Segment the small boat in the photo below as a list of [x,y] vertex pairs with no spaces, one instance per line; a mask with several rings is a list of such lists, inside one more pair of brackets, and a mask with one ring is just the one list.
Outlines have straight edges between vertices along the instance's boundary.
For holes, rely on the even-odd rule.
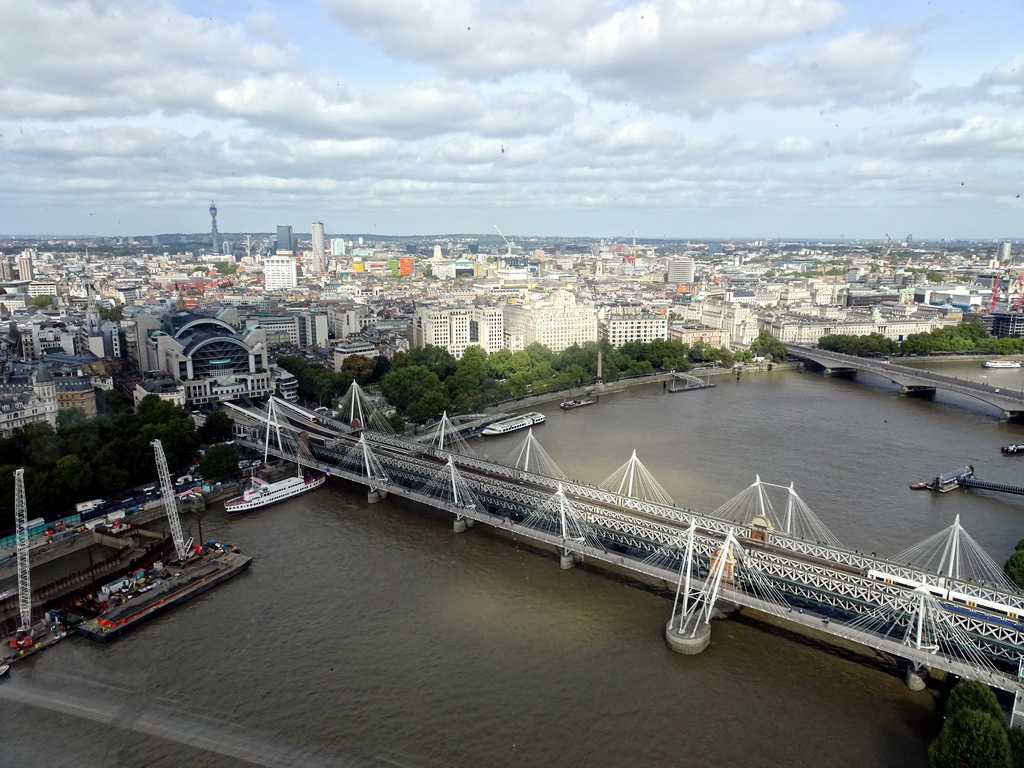
[[927,482],[922,481],[915,483],[909,485],[910,489],[915,490],[919,490],[930,489],[931,485]]
[[596,400],[592,398],[583,399],[565,400],[560,403],[560,409],[567,410],[589,405],[595,404]]
[[0,677],[2,677],[7,673],[10,668],[10,664],[2,664],[4,665],[0,665]]
[[1021,361],[1005,360],[990,360],[984,362],[983,365],[986,368],[999,368],[1003,369],[1020,368],[1022,364]]
[[1024,443],[1017,443],[1001,447],[1001,453],[1005,455],[1013,455],[1017,454],[1024,455]]

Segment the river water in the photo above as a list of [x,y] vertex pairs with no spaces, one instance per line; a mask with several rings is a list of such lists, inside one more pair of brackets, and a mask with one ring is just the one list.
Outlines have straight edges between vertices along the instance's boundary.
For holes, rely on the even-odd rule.
[[[482,526],[456,536],[449,520],[399,501],[366,505],[365,492],[335,480],[316,493],[234,520],[213,507],[203,517],[203,535],[233,542],[256,558],[250,571],[106,647],[76,637],[14,668],[0,686],[3,737],[0,764],[100,766],[536,766],[597,765],[926,767],[925,748],[938,729],[933,693],[911,693],[895,672],[745,617],[714,623],[712,645],[698,657],[676,656],[661,640],[672,599],[586,567],[561,572],[557,560],[492,535]],[[601,397],[598,405],[562,413],[554,402],[540,408],[549,418],[534,434],[567,476],[597,484],[627,461],[632,450],[679,504],[710,512],[760,478],[794,488],[846,546],[890,556],[950,525],[958,513],[969,533],[1001,564],[1024,533],[1024,498],[980,492],[912,492],[907,484],[968,463],[984,478],[1019,482],[1024,459],[1000,456],[999,445],[1024,440],[1024,427],[997,423],[998,411],[964,397],[940,394],[932,401],[898,397],[894,386],[867,374],[852,382],[791,370],[719,378],[715,389],[671,394],[656,383]],[[944,364],[941,372],[1017,387],[1024,383],[1022,370],[986,371],[972,362]],[[524,438],[519,433],[473,442],[478,451],[500,460]]]

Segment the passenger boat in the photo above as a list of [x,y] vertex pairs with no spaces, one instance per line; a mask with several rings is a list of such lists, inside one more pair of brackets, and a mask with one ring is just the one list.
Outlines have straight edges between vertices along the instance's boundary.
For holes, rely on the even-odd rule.
[[0,677],[2,677],[7,673],[10,668],[10,664],[2,664],[4,665],[0,665]]
[[565,400],[560,403],[560,409],[566,410],[594,404],[598,401],[592,398],[583,399]]
[[1020,361],[1006,360],[988,360],[983,363],[984,368],[1020,368],[1022,364]]
[[482,430],[482,435],[489,436],[499,435],[538,424],[542,423],[547,420],[545,415],[537,412],[533,412],[507,418],[497,421],[489,425]]
[[326,481],[326,475],[319,472],[303,473],[299,466],[299,474],[279,481],[269,483],[254,475],[250,480],[250,487],[239,496],[224,502],[225,511],[231,516],[274,504],[318,488]]
[[1024,443],[1017,443],[1001,447],[1001,453],[1008,455],[1015,455],[1017,454],[1024,455]]

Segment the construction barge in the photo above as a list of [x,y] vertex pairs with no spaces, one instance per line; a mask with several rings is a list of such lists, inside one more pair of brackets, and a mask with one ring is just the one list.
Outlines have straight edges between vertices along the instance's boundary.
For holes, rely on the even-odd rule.
[[242,554],[233,548],[222,547],[211,541],[207,551],[194,557],[183,564],[171,564],[149,579],[144,572],[126,577],[104,588],[106,600],[109,606],[94,618],[77,626],[76,632],[99,643],[106,643],[126,633],[141,624],[201,594],[248,569],[253,557]]

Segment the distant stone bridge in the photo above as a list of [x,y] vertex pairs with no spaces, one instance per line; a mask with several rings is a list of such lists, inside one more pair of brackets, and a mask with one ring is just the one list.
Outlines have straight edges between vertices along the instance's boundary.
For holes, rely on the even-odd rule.
[[854,376],[859,372],[867,372],[879,375],[901,386],[901,394],[920,396],[933,396],[937,388],[966,395],[982,401],[1000,410],[1000,420],[1024,419],[1024,394],[986,384],[934,373],[892,363],[882,359],[863,358],[800,345],[786,344],[790,356],[811,362],[824,369],[826,375],[839,375]]

